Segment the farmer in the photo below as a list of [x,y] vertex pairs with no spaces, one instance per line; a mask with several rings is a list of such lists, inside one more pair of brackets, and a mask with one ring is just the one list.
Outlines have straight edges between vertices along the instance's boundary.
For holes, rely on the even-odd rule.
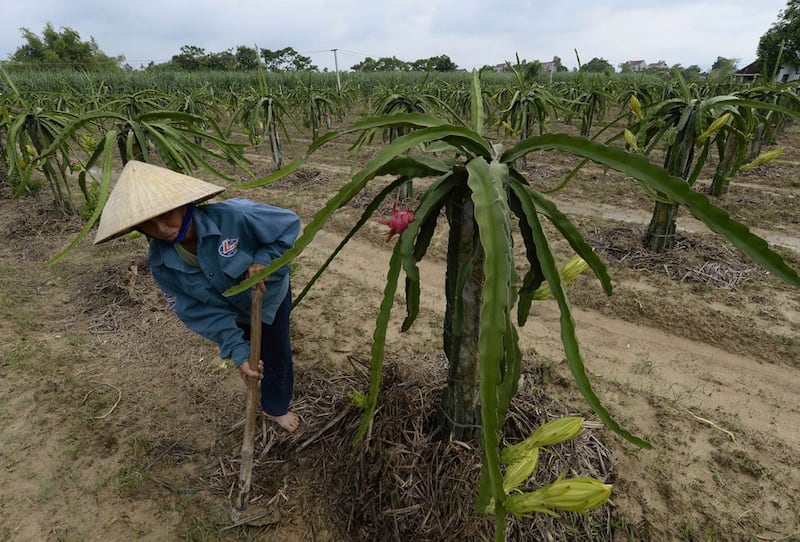
[[218,344],[222,358],[231,358],[245,384],[248,378],[261,378],[261,407],[264,414],[285,430],[292,432],[299,426],[299,417],[288,409],[293,390],[293,367],[289,328],[291,304],[289,269],[287,265],[256,285],[263,292],[262,325],[259,371],[249,369],[250,290],[228,297],[223,296],[222,292],[259,272],[266,265],[292,247],[300,229],[299,217],[291,211],[245,199],[234,199],[203,205],[198,204],[222,192],[224,188],[161,167],[130,160],[124,168],[104,207],[94,243],[99,244],[136,229],[149,237],[149,264],[154,278],[180,320],[192,330]]

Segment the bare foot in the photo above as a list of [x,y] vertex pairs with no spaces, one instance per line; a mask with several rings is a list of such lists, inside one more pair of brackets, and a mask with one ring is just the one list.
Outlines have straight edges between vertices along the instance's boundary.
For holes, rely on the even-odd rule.
[[273,416],[265,413],[264,415],[269,419],[276,423],[285,430],[289,432],[294,432],[298,428],[300,421],[299,416],[295,413],[289,410],[286,414],[279,416]]

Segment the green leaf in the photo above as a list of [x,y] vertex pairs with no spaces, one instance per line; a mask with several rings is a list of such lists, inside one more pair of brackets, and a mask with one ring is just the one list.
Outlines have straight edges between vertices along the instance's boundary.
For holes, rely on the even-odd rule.
[[754,261],[792,286],[800,287],[800,277],[797,272],[787,265],[779,255],[770,249],[766,241],[752,233],[747,226],[731,219],[727,212],[712,204],[706,196],[692,190],[684,180],[667,174],[664,169],[649,162],[642,156],[628,153],[621,149],[610,147],[581,138],[560,134],[547,134],[526,139],[504,153],[500,159],[507,163],[535,150],[560,150],[585,157],[628,175],[646,184],[655,190],[665,194],[675,202],[686,206],[691,213],[713,231],[722,235]]
[[45,266],[50,266],[56,263],[69,253],[88,233],[100,217],[104,206],[109,194],[111,181],[114,153],[113,155],[117,132],[114,130],[110,130],[105,134],[103,149],[103,163],[101,179],[98,192],[98,198],[92,214],[78,235],[61,251],[47,262]]
[[429,128],[419,129],[396,139],[390,144],[385,147],[358,173],[353,178],[353,182],[365,182],[379,174],[386,174],[384,167],[391,161],[416,146],[432,141],[443,140],[469,153],[473,152],[480,155],[489,157],[492,149],[486,140],[467,129],[449,125],[440,125]]
[[520,193],[524,192],[528,193],[535,206],[537,212],[544,214],[559,231],[578,255],[585,260],[600,281],[606,295],[611,296],[613,289],[610,277],[604,264],[584,238],[575,225],[557,208],[555,204],[536,191],[512,177],[510,184],[515,193],[521,198]]
[[432,184],[423,195],[415,212],[415,218],[401,235],[399,242],[401,251],[403,268],[406,275],[406,295],[407,315],[400,330],[406,331],[410,328],[418,313],[420,290],[419,270],[417,264],[424,255],[433,232],[441,209],[454,186],[459,181],[448,174],[443,176]]
[[233,188],[252,188],[256,187],[267,186],[289,175],[299,169],[303,164],[303,159],[296,159],[279,170],[267,175],[267,176],[244,183],[236,184],[232,185]]
[[[498,395],[498,408],[499,412],[506,413],[511,401],[517,392],[519,380],[521,373],[522,354],[519,345],[519,339],[517,330],[511,318],[507,318],[506,324],[507,328],[504,337],[504,343],[505,357],[503,365],[501,365],[501,383]],[[502,419],[500,422],[502,428]]]
[[536,213],[531,211],[535,206],[530,193],[524,192],[517,192],[523,202],[523,208],[526,212],[528,222],[531,226],[536,243],[538,256],[543,272],[560,309],[561,338],[569,366],[578,388],[591,408],[606,425],[627,440],[641,447],[652,448],[650,443],[633,435],[618,424],[610,415],[594,392],[585,370],[575,331],[575,327],[568,298],[560,278],[556,264],[547,238]]
[[482,95],[480,81],[480,72],[473,69],[471,80],[471,90],[470,94],[471,102],[471,117],[473,125],[472,128],[476,134],[482,134],[484,126],[484,113]]
[[793,118],[800,118],[800,113],[796,110],[777,104],[755,100],[745,99],[730,95],[713,97],[703,102],[706,108],[717,106],[729,105],[754,109],[762,109],[781,113]]
[[292,306],[297,306],[307,294],[313,285],[329,266],[333,260],[349,241],[361,228],[374,213],[380,205],[391,192],[408,180],[403,177],[400,177],[385,187],[367,206],[358,221],[343,239],[326,260],[318,269],[294,301]]
[[[27,139],[23,129],[27,115],[19,115],[8,131],[6,146],[6,154],[9,165],[8,175],[13,176],[14,171],[20,175],[20,181],[13,194],[13,197],[18,197],[27,189],[33,169],[31,162],[30,157],[24,156]],[[28,162],[27,166],[24,164]]]
[[342,134],[364,131],[378,128],[381,129],[390,127],[403,126],[418,128],[427,128],[448,125],[445,121],[436,117],[420,113],[399,113],[397,114],[379,115],[351,124]]
[[314,140],[306,152],[306,156],[308,156],[314,152],[319,148],[328,142],[340,137],[343,133],[333,131],[325,134]]
[[397,283],[401,268],[401,256],[399,244],[396,244],[390,260],[384,292],[376,322],[371,352],[370,377],[369,390],[366,399],[366,405],[362,419],[354,439],[354,444],[358,443],[364,438],[376,409],[377,403],[377,397],[380,387],[385,350],[386,333],[397,287]]
[[432,116],[415,113],[376,116],[353,124],[346,130],[328,139],[329,140],[340,135],[360,131],[403,126],[413,127],[418,129],[396,139],[384,149],[400,144],[406,150],[431,142],[444,141],[467,155],[476,155],[491,156],[491,145],[479,134],[467,128],[447,124],[442,120]]
[[144,123],[150,123],[158,121],[169,120],[175,121],[188,124],[200,124],[204,122],[203,117],[188,113],[165,110],[157,110],[159,111],[154,111],[143,113],[137,117],[137,121]]
[[[519,292],[517,316],[517,322],[520,327],[525,325],[529,314],[534,292],[545,280],[536,253],[536,247],[531,228],[525,216],[520,199],[512,188],[510,193],[509,204],[511,209],[517,217],[520,230],[526,250],[526,257],[530,266],[524,277]],[[510,185],[514,187],[513,176]],[[528,212],[536,212],[534,208]]]
[[[495,499],[495,510],[499,517],[504,513],[502,506],[505,496],[502,486],[502,476],[499,464],[499,434],[504,413],[499,410],[500,404],[507,404],[508,398],[497,396],[503,390],[501,368],[506,360],[505,343],[516,275],[513,262],[510,214],[506,201],[503,179],[508,177],[507,165],[496,162],[489,164],[480,156],[467,163],[468,185],[472,192],[475,219],[478,225],[479,235],[484,252],[484,269],[485,279],[480,317],[480,329],[478,338],[481,412],[481,434],[484,463],[483,468],[487,470],[491,496]],[[481,492],[486,494],[486,488]]]
[[401,155],[396,157],[376,171],[375,176],[390,175],[396,175],[404,177],[409,180],[426,177],[438,176],[450,171],[450,167],[444,162],[436,158],[425,156],[415,156]]
[[44,152],[44,154],[49,154],[64,145],[69,138],[74,136],[78,131],[86,125],[98,120],[109,120],[121,122],[126,121],[125,117],[116,113],[104,111],[94,111],[83,114],[78,118],[67,124],[58,136]]
[[693,186],[695,183],[701,172],[709,154],[710,146],[710,141],[705,141],[701,152],[699,156],[696,160],[695,166],[686,181],[689,186]]

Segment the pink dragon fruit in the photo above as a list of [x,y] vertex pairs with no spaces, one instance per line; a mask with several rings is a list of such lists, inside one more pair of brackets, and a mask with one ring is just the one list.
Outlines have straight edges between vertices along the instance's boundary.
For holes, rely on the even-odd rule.
[[387,242],[390,241],[395,234],[401,234],[414,219],[414,215],[413,211],[407,210],[398,210],[396,202],[395,201],[392,211],[392,218],[378,221],[380,224],[388,226],[389,230],[387,238]]

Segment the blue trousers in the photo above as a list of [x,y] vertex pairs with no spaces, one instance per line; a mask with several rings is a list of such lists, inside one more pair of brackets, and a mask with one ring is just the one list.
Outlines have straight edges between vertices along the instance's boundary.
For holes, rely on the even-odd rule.
[[[287,413],[289,403],[292,397],[294,380],[292,352],[290,338],[290,316],[292,305],[290,289],[278,309],[273,323],[269,325],[262,323],[260,353],[264,366],[264,375],[261,381],[261,407],[264,412],[272,416],[280,416]],[[243,331],[245,340],[250,340],[250,328],[249,324],[237,323]]]

